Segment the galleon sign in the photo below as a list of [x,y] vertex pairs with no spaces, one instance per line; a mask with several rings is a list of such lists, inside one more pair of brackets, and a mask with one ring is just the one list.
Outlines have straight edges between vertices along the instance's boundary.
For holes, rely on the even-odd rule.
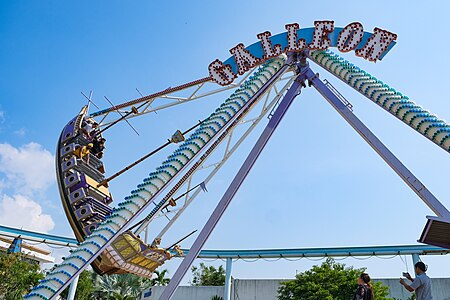
[[300,29],[300,25],[296,23],[284,25],[287,31],[274,36],[268,31],[258,34],[257,37],[259,41],[247,47],[240,43],[228,51],[233,55],[224,62],[217,59],[212,62],[209,66],[209,74],[211,79],[218,84],[225,86],[231,84],[237,76],[237,74],[241,75],[257,65],[262,63],[271,58],[277,57],[283,53],[294,52],[300,52],[304,50],[324,50],[330,47],[337,47],[340,52],[348,52],[354,50],[356,55],[371,61],[375,62],[382,59],[387,52],[394,46],[397,35],[391,32],[375,27],[372,33],[365,32],[362,24],[358,22],[354,22],[349,24],[343,28],[334,27],[334,21],[326,21],[314,21],[314,28],[308,28]]

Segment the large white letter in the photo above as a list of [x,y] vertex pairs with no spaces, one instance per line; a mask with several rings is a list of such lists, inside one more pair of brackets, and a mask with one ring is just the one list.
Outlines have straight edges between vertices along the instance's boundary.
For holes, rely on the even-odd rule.
[[280,44],[276,44],[272,49],[272,44],[270,39],[271,33],[267,31],[257,35],[257,38],[261,40],[261,44],[264,51],[264,60],[267,60],[271,58],[277,57],[282,54],[282,49]]
[[255,57],[248,51],[247,51],[242,43],[241,43],[234,47],[235,48],[230,49],[230,53],[234,56],[235,59],[238,67],[238,74],[242,75],[243,74],[250,69],[260,62],[260,60]]
[[356,22],[348,24],[340,33],[338,37],[337,48],[342,52],[348,52],[355,49],[359,44],[363,38],[364,30],[363,26],[360,22]]
[[299,28],[299,24],[295,23],[291,24],[284,25],[287,30],[287,36],[288,46],[283,50],[286,52],[300,52],[306,48],[306,43],[305,39],[302,38],[297,41],[297,31]]
[[355,51],[356,55],[364,58],[374,62],[387,50],[389,46],[397,37],[397,35],[388,31],[379,28],[375,28],[373,34],[367,41],[363,48],[359,49]]
[[237,76],[233,73],[230,64],[224,65],[221,61],[217,59],[211,63],[208,68],[211,79],[217,83],[223,86],[225,86],[231,84]]
[[331,42],[327,35],[332,32],[333,32],[334,28],[334,21],[315,21],[314,23],[315,27],[312,41],[308,46],[310,50],[324,50],[328,48],[330,46]]

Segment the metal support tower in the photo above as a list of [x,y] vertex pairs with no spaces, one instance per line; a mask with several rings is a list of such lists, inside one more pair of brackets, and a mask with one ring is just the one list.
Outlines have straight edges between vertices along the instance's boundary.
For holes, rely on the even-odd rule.
[[[307,86],[303,83],[306,80],[325,98],[352,127],[381,157],[402,179],[419,197],[431,210],[441,217],[450,218],[450,212],[439,201],[400,161],[353,113],[348,104],[343,102],[336,94],[319,79],[318,74],[315,74],[304,60],[298,64],[300,73],[294,81],[281,103],[250,153],[233,180],[191,248],[188,254],[179,267],[173,277],[171,281],[162,294],[159,300],[168,300],[172,297],[185,274],[188,270],[216,225],[259,156],[267,142],[280,122],[293,100],[299,93],[302,86]],[[227,261],[227,276],[231,276],[231,261]],[[225,300],[230,294],[225,289]],[[417,260],[418,256],[413,256],[413,261]]]
[[[324,84],[310,68],[306,59],[308,54],[305,52],[289,55],[288,63],[283,66],[264,84],[255,91],[253,97],[259,98],[287,70],[292,66],[292,59],[296,59],[296,77],[280,104],[276,109],[269,122],[256,143],[208,220],[169,284],[164,291],[160,299],[165,300],[171,299],[181,280],[199,253],[238,190],[292,103],[300,91],[302,87],[306,87],[305,80],[314,87],[338,112],[353,128],[380,156],[439,218],[450,221],[450,212],[439,201],[400,161],[353,113],[349,105],[337,91]],[[138,216],[151,202],[147,200],[141,205],[126,203],[131,208],[123,207],[117,210],[130,211],[131,217],[124,217],[119,214],[115,217],[120,220],[117,230],[111,231],[107,238],[100,233],[92,239],[98,239],[99,242],[91,241],[83,243],[91,243],[96,246],[95,251],[84,251],[89,254],[86,258],[74,256],[70,259],[78,259],[75,266],[70,263],[62,264],[62,268],[74,268],[67,280],[59,280],[58,290],[48,289],[54,294],[48,299],[53,299],[101,253],[119,235],[126,230],[127,225],[134,221]],[[178,97],[167,97],[168,91],[173,92],[196,86],[195,91],[182,101],[189,101],[206,96],[208,92],[203,95],[197,95],[197,91],[210,79],[204,78],[191,83],[163,91],[136,101],[146,106],[140,113],[147,113],[156,109],[149,109],[154,98],[163,96],[167,99],[181,99]],[[162,206],[166,200],[166,196],[152,212],[147,221],[151,221],[162,210]],[[227,262],[227,280],[230,281],[232,259]],[[114,106],[112,110],[91,115],[99,116],[103,114],[105,119],[107,114],[118,108]],[[217,134],[225,135],[230,128],[221,127]],[[159,189],[152,195],[152,199],[160,196],[163,189]],[[228,122],[237,122],[239,116],[234,114]],[[176,175],[187,170],[187,165],[183,165]],[[175,176],[165,183],[164,188],[173,182]],[[252,105],[247,102],[242,109],[247,109]],[[197,152],[191,159],[195,159],[201,153]],[[229,297],[229,288],[225,293],[226,298]],[[125,105],[129,106],[136,102],[132,101]],[[138,109],[132,106],[132,113]],[[443,225],[447,226],[450,222],[445,221]],[[166,105],[161,108],[177,104],[176,103]],[[100,230],[108,231],[108,226]],[[128,111],[126,116],[133,117]],[[138,207],[138,209],[132,208],[132,204]],[[418,258],[413,256],[413,260]]]
[[305,80],[305,73],[308,68],[305,68],[297,77],[289,89],[264,130],[225,193],[192,246],[188,254],[183,261],[172,278],[169,284],[161,295],[160,300],[167,300],[171,299],[183,277],[189,269],[193,262],[200,252],[203,246],[225,211],[254,164],[270,138],[282,119],[295,98],[300,92],[300,90]]
[[[211,169],[203,182],[207,185],[215,175],[252,132],[257,126],[274,108],[283,96],[292,83],[295,77],[294,75],[290,75],[280,79],[276,82],[287,81],[282,87],[277,88],[275,83],[267,94],[263,107],[259,114],[255,117],[253,116],[236,125],[234,129],[230,130],[226,143],[226,148],[223,155],[219,160],[212,162],[207,165],[203,164],[198,168],[202,170]],[[177,209],[172,209],[167,212],[161,212],[158,217],[165,216],[170,220],[156,237],[161,238],[171,227],[178,219],[189,205],[194,201],[197,196],[201,193],[202,189],[199,187],[190,195],[188,191],[182,205]],[[243,134],[237,133],[235,129],[239,126],[246,126],[247,124],[251,124],[245,131]],[[186,187],[186,191],[190,190],[194,173],[190,178]],[[232,138],[237,140],[232,142]],[[139,234],[138,230],[135,234]]]
[[[415,267],[414,267],[417,262],[421,261],[419,254],[415,253],[413,255],[412,253],[412,258],[414,271],[415,273]],[[416,272],[415,274],[417,275]]]
[[381,157],[400,177],[419,197],[429,208],[439,216],[450,219],[450,212],[439,201],[403,164],[354,114],[347,105],[342,102],[335,93],[334,93],[319,79],[318,75],[314,74],[310,68],[307,72],[307,76],[313,86],[353,128]]
[[70,286],[67,300],[74,300],[75,298],[76,291],[79,278],[79,275],[77,275],[73,280]]
[[232,265],[232,258],[227,258],[226,261],[226,274],[224,290],[224,300],[230,300],[231,298],[231,283]]

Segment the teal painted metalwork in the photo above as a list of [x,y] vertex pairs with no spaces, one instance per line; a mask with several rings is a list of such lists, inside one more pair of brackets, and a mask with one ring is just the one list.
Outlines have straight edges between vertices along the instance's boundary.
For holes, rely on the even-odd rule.
[[436,116],[415,103],[407,97],[353,64],[329,50],[324,51],[314,51],[310,53],[310,58],[315,62],[330,72],[381,107],[418,132],[448,152],[450,152],[450,125]]
[[[308,45],[312,40],[314,32],[314,26],[309,28],[301,28],[297,30],[297,40],[304,39]],[[260,40],[244,48],[257,58],[262,58],[264,55],[264,51]],[[270,37],[271,45],[280,44],[283,50],[288,46],[287,36],[287,31],[275,35]],[[339,33],[345,28],[341,27],[335,27],[333,32],[332,32],[327,36],[330,40],[330,47],[337,47],[337,44]],[[234,57],[232,56],[223,61],[224,65],[230,65],[234,73],[237,73],[237,65]],[[364,32],[363,37],[361,41],[355,50],[360,49],[365,45],[367,41],[374,33]],[[379,59],[380,61],[385,56],[396,43],[392,42],[387,49],[382,55]]]
[[[152,200],[153,196],[170,181],[172,177],[188,163],[203,147],[214,136],[232,119],[236,112],[233,108],[239,98],[243,100],[241,104],[243,106],[256,92],[251,89],[253,80],[267,82],[266,76],[268,72],[272,77],[286,62],[281,57],[270,60],[249,77],[244,84],[240,87],[203,123],[198,127],[195,132],[178,147],[160,166],[139,184],[137,189],[133,190],[130,196],[125,197],[125,200],[118,205],[102,224],[100,224],[86,240],[80,244],[78,249],[70,254],[61,264],[55,266],[54,271],[47,275],[45,279],[40,282],[24,299],[50,299],[80,268],[84,267],[84,261],[78,257],[89,260],[99,249],[106,245],[110,238],[117,232],[147,203]],[[157,214],[169,199],[162,199],[146,218],[150,218]],[[240,93],[247,95],[248,99],[232,97]]]
[[53,235],[34,232],[21,229],[18,229],[1,225],[0,226],[0,232],[2,232],[15,236],[25,236],[33,238],[40,240],[46,240],[58,243],[58,245],[69,245],[73,246],[78,244],[77,240],[73,238],[69,238]]

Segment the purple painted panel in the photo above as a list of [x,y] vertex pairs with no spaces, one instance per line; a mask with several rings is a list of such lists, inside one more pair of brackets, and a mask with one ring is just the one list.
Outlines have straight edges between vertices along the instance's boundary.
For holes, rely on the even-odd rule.
[[75,211],[75,212],[77,219],[78,220],[82,221],[95,216],[98,214],[92,209],[91,205],[84,205]]
[[108,205],[113,202],[113,199],[109,196],[108,196],[104,198],[103,201],[104,204]]
[[110,214],[112,210],[112,208],[108,206],[94,198],[90,197],[86,197],[85,199],[85,203],[90,204],[96,212],[98,212],[103,215],[105,216]]
[[70,154],[76,149],[76,144],[74,143],[70,143],[72,144],[66,145],[67,146],[61,148],[60,151],[60,157],[62,157],[66,156]]
[[75,128],[76,120],[78,117],[78,116],[69,121],[69,122],[64,129],[61,138],[63,143],[68,140],[74,137],[76,129]]
[[98,224],[99,223],[95,222],[94,223],[87,225],[84,227],[83,226],[83,231],[86,235],[87,236],[91,235],[94,229],[95,230],[97,228]]
[[[81,188],[85,188],[87,189],[89,186],[86,181],[84,174],[77,173],[79,174],[79,176],[77,182],[74,184],[69,188],[70,192],[72,192],[76,190]],[[88,195],[89,194],[87,190],[86,190]]]
[[[71,174],[66,174],[66,176],[64,180],[64,183],[65,187],[70,189],[72,187],[80,182],[80,173],[76,172],[75,172]],[[72,192],[75,190],[73,189],[69,191]]]
[[65,161],[64,160],[61,164],[61,168],[63,172],[65,172],[77,166],[77,161],[75,156],[72,156],[69,160]]
[[85,190],[86,189],[80,188],[70,193],[69,198],[71,204],[73,205],[77,205],[85,201],[87,194]]

